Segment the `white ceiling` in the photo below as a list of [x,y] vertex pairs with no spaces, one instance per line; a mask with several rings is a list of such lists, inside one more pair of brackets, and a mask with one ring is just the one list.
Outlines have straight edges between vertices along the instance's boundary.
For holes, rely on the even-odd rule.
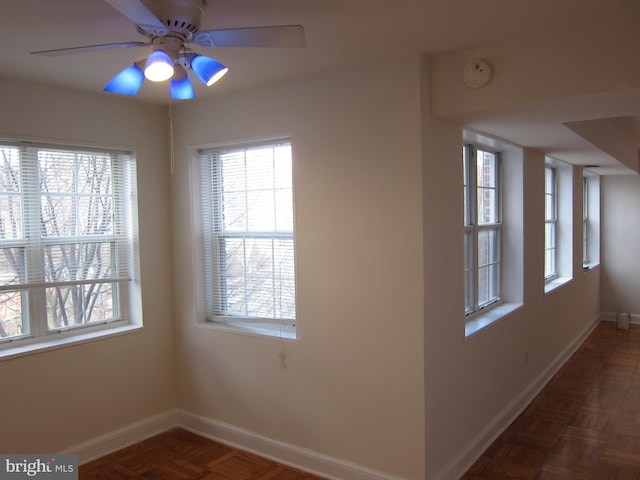
[[[435,53],[475,46],[543,30],[581,25],[640,15],[640,0],[307,0],[210,0],[200,29],[289,24],[302,24],[306,31],[307,49],[195,48],[201,53],[214,57],[229,66],[230,72],[217,84],[208,88],[194,84],[198,98],[229,92],[289,78],[307,76],[321,71],[403,54]],[[130,41],[144,41],[132,22],[103,0],[3,0],[0,4],[0,76],[26,79],[98,93],[115,73],[149,53],[144,49],[117,49],[52,57],[32,56],[31,51]],[[146,82],[133,101],[168,103],[167,85]]]

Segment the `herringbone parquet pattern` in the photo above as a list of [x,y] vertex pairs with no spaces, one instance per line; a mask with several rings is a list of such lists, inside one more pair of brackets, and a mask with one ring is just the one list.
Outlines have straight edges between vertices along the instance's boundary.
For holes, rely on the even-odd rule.
[[640,326],[632,324],[630,330],[619,330],[613,322],[602,322],[532,403],[479,459],[462,480],[640,480]]
[[322,480],[321,478],[221,444],[182,429],[174,429],[81,466],[79,470],[79,479],[86,480],[154,479],[161,480]]

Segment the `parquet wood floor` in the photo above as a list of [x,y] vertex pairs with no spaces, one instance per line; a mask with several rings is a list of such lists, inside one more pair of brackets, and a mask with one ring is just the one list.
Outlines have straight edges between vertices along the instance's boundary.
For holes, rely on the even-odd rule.
[[[485,452],[461,480],[640,480],[640,325],[631,325],[630,330],[619,330],[612,322],[602,322],[527,408]],[[322,480],[321,478],[221,444],[181,429],[174,429],[81,466],[80,480],[104,479],[109,480],[131,479],[222,480]]]
[[79,480],[90,480],[154,479],[159,480],[322,480],[321,478],[219,443],[182,429],[173,429],[83,465],[79,469]]
[[461,480],[640,480],[640,325],[631,325],[630,330],[619,330],[613,322],[602,322],[529,406],[486,451]]

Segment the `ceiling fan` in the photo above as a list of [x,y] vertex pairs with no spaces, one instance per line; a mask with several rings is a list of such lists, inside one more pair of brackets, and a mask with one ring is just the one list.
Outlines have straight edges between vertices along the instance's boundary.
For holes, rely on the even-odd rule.
[[182,100],[194,98],[195,92],[186,72],[191,71],[208,87],[219,80],[229,69],[216,60],[197,53],[187,45],[193,44],[204,48],[219,47],[306,47],[304,28],[299,25],[287,25],[205,30],[200,30],[201,20],[205,10],[207,0],[104,0],[135,23],[138,32],[146,37],[148,41],[138,41],[104,44],[31,52],[33,55],[52,56],[115,48],[152,47],[153,52],[146,58],[137,61],[120,72],[104,87],[104,91],[133,96],[137,93],[146,78],[156,82],[169,80],[171,99]]

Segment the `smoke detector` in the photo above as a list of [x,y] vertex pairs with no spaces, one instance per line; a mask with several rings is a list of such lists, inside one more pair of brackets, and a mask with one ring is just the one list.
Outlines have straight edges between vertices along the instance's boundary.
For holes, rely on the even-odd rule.
[[492,73],[490,65],[484,59],[473,59],[466,64],[463,70],[463,80],[466,85],[471,88],[480,88],[486,85],[490,81]]

